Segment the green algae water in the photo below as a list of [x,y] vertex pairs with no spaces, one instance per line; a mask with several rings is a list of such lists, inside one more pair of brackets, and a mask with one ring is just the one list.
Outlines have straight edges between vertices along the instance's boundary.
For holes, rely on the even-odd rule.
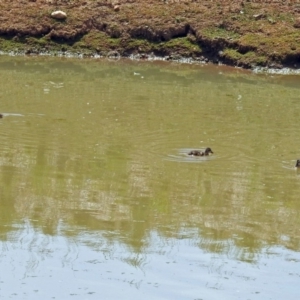
[[[0,121],[0,299],[188,299],[193,300],[228,299],[299,299],[300,255],[300,175],[294,167],[296,159],[300,157],[299,123],[300,111],[300,94],[299,77],[262,75],[229,68],[146,62],[27,58],[0,57],[0,111],[4,116]],[[215,153],[207,157],[191,157],[186,154],[193,149],[203,149],[210,146]]]

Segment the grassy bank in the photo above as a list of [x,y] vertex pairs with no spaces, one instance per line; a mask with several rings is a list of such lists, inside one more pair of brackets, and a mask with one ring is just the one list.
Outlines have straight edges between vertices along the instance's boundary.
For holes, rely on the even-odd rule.
[[[61,51],[89,55],[95,54],[106,55],[111,51],[116,51],[121,55],[139,54],[146,58],[151,53],[158,56],[167,56],[172,58],[191,57],[196,60],[206,60],[240,66],[248,68],[256,66],[281,67],[285,66],[299,68],[300,64],[300,4],[295,1],[265,1],[261,3],[257,1],[236,1],[158,0],[145,1],[123,0],[118,1],[76,0],[24,0],[4,3],[0,3],[1,12],[0,43],[0,50],[7,52],[13,51],[17,53],[56,53]],[[57,20],[51,17],[51,13],[56,10],[63,10],[67,15],[65,20]]]

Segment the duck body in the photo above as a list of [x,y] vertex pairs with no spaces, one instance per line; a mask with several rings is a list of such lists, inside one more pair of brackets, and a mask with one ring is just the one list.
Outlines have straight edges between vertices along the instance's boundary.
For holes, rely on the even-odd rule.
[[296,168],[300,168],[300,160],[299,158],[296,162],[295,166]]
[[[207,147],[209,148],[207,148],[203,151],[197,150],[193,150],[188,153],[188,155],[197,156],[208,156],[210,153],[213,154],[213,150],[212,152],[211,148]],[[299,161],[299,168],[300,166],[300,159]]]

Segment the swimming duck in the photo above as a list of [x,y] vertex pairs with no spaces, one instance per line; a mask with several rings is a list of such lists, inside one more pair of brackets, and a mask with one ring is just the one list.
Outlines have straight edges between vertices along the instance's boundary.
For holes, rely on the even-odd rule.
[[4,115],[0,114],[0,118],[3,118],[3,116]]
[[296,163],[295,167],[298,168],[300,168],[300,160],[299,158],[296,162]]
[[[212,152],[211,148],[207,147],[209,148],[206,148],[204,152],[202,151],[197,150],[193,150],[188,153],[188,155],[199,156],[208,156],[211,152],[213,155],[213,150]],[[300,159],[299,161],[299,168],[300,166]]]

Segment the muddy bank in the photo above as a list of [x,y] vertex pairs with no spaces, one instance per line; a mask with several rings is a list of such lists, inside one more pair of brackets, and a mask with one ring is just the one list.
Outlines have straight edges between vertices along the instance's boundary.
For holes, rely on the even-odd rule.
[[[162,0],[141,1],[129,0],[110,1],[100,0],[23,0],[4,3],[0,2],[1,13],[0,42],[0,50],[6,52],[33,54],[44,53],[48,54],[63,53],[79,54],[85,56],[97,55],[101,56],[114,55],[128,56],[133,55],[146,59],[151,55],[177,60],[187,58],[197,61],[209,61],[248,68],[263,67],[280,68],[285,67],[300,68],[300,2],[296,1],[238,1]],[[65,19],[55,19],[50,15],[59,9],[67,14]]]

